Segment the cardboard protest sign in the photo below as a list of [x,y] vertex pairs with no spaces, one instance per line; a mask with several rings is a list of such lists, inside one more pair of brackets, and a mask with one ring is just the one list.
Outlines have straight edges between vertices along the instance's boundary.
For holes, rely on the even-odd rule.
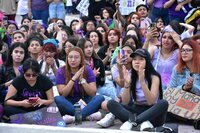
[[167,89],[164,93],[163,98],[168,101],[169,105],[168,110],[168,112],[170,112],[183,118],[192,120],[196,120],[200,118],[200,96],[192,94],[192,93],[184,91],[181,89]]
[[50,106],[42,108],[38,110],[26,113],[23,113],[10,116],[11,122],[11,123],[22,124],[29,124],[44,125],[55,126],[64,127],[66,126],[64,120],[63,120],[59,111],[58,108],[55,103],[54,103],[50,105]]
[[136,11],[136,7],[141,4],[146,4],[146,0],[122,0],[118,1],[120,2],[120,7],[119,8],[122,15],[127,15],[134,11]]

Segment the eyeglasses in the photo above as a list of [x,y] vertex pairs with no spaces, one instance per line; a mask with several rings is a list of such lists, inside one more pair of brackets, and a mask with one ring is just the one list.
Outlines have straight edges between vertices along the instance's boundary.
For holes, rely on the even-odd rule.
[[26,78],[27,76],[28,78],[33,77],[34,78],[38,76],[38,74],[32,73],[34,74],[26,73],[24,74]]
[[68,58],[70,60],[74,59],[75,60],[81,59],[80,58],[80,56],[76,55],[78,56],[73,56],[69,55]]
[[181,53],[188,53],[194,50],[192,49],[181,49]]

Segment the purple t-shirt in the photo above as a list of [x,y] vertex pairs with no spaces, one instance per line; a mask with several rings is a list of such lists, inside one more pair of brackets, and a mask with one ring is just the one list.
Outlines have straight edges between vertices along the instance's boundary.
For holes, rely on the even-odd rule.
[[175,11],[176,6],[178,5],[177,1],[176,1],[170,6],[168,12],[169,10],[169,15],[171,15],[184,18],[187,14],[188,12],[189,11],[190,11],[189,5],[188,4],[184,5],[184,6],[187,11],[187,13],[184,13],[184,12],[181,8],[180,11]]
[[32,0],[31,3],[31,9],[36,10],[43,10],[48,9],[49,3],[48,5],[47,0]]
[[[157,71],[159,74],[160,72],[162,82],[163,88],[164,89],[169,85],[171,77],[173,67],[177,64],[178,58],[178,49],[174,51],[173,52],[172,54],[168,59],[164,60],[161,55],[159,56],[158,56],[160,53],[158,48],[155,52],[154,50],[154,55],[152,59],[152,63],[154,67]],[[155,68],[156,66],[157,63],[157,68]]]
[[[57,70],[56,81],[56,85],[62,84],[65,85],[65,79],[64,75],[65,71],[65,67],[62,67]],[[93,71],[90,66],[87,65],[86,68],[86,79],[87,83],[96,82],[96,78],[93,72]],[[78,96],[78,97],[82,95],[81,92],[81,88],[82,90],[80,83],[79,85],[79,80],[76,80],[73,87],[74,91],[74,96]],[[70,75],[73,76],[73,74]]]
[[163,8],[165,2],[167,2],[167,0],[155,0],[154,3],[154,7],[159,8]]

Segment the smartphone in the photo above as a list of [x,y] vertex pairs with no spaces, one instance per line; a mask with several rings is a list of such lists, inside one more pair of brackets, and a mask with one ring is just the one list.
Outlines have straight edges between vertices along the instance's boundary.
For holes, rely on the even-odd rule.
[[38,97],[30,97],[29,100],[30,103],[35,103],[38,99]]
[[9,17],[5,16],[3,18],[3,24],[6,25],[8,24],[8,18]]
[[151,23],[150,26],[151,29],[156,28],[156,23]]
[[35,22],[41,25],[43,24],[43,21],[41,20],[35,20]]
[[118,52],[118,56],[117,54],[119,60],[120,58],[121,60],[120,64],[125,64],[125,56],[123,48],[122,50],[121,48]]
[[36,25],[34,25],[36,24],[32,25],[32,31],[36,32]]
[[120,51],[122,51],[120,53],[121,57],[122,61],[121,59],[121,64],[125,64],[125,52],[122,48]]

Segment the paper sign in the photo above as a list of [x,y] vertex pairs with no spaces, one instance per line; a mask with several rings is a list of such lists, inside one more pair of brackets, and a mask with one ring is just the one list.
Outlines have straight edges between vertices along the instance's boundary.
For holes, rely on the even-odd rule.
[[146,0],[120,0],[120,4],[119,8],[122,15],[129,15],[131,12],[136,11],[136,7],[141,4],[146,4]]

